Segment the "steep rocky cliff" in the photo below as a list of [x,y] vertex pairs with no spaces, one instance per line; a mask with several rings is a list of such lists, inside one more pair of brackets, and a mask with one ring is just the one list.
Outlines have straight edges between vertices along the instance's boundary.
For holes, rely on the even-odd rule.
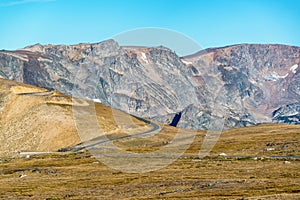
[[[120,47],[114,40],[109,40],[94,44],[81,44],[68,46],[62,45],[42,45],[38,44],[14,51],[0,51],[0,77],[19,81],[47,88],[51,88],[67,94],[93,99],[135,115],[154,119],[166,123],[170,123],[177,112],[182,114],[178,126],[187,128],[200,129],[211,128],[213,119],[225,119],[225,128],[244,126],[260,123],[280,122],[291,123],[299,123],[299,107],[291,105],[299,104],[300,94],[300,48],[282,45],[256,45],[244,44],[203,50],[193,55],[180,58],[170,49],[163,47]],[[292,112],[294,117],[289,117]]]
[[[285,118],[284,123],[299,123],[299,109],[295,106],[290,106],[299,103],[300,97],[300,71],[298,67],[300,64],[300,48],[283,45],[264,45],[242,44],[222,48],[208,49],[183,58],[190,63],[188,67],[193,69],[192,79],[197,81],[205,79],[205,85],[207,89],[216,101],[216,105],[221,105],[225,108],[222,114],[229,119],[225,123],[230,127],[242,126],[260,123],[279,122],[283,122],[280,118]],[[291,109],[295,116],[289,120]],[[281,112],[274,112],[279,109]],[[289,113],[286,108],[289,108]]]

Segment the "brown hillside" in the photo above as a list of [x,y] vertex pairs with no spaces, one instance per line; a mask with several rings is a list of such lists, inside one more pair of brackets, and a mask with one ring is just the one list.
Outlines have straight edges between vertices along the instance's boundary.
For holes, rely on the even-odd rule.
[[[81,142],[81,140],[77,132],[72,112],[72,107],[73,103],[71,97],[54,91],[49,91],[46,89],[4,79],[0,79],[0,144],[0,155],[11,155],[21,151],[56,151],[61,148],[72,146]],[[98,114],[99,124],[105,133],[114,133],[119,131],[117,125],[113,122],[112,111],[109,107],[97,103],[96,110]],[[142,126],[130,127],[122,127],[133,132],[137,132],[149,128],[145,123],[133,118],[133,121]],[[127,114],[117,111],[113,113],[122,116]],[[91,105],[94,102],[88,101]],[[92,139],[88,137],[84,139]]]

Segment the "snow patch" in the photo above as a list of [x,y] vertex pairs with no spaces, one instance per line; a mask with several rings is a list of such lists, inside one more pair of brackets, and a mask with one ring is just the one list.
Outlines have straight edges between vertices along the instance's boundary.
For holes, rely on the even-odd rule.
[[51,59],[39,57],[37,60],[41,62],[51,62],[52,64],[52,60]]
[[288,75],[288,73],[283,76],[278,76],[278,77],[283,79],[287,77]]
[[95,102],[101,103],[101,100],[99,99],[91,99]]
[[192,65],[193,63],[189,61],[183,60],[184,59],[180,60],[185,64],[188,65]]
[[232,71],[233,69],[233,67],[228,66],[223,68],[228,71]]
[[290,71],[292,71],[295,75],[297,71],[296,71],[298,67],[298,64],[293,65],[291,68],[290,66]]
[[281,76],[276,72],[272,72],[272,73],[264,77],[265,80],[268,81],[277,81],[277,80],[286,78],[288,75],[288,73],[283,76]]
[[145,53],[143,52],[141,52],[141,57],[144,62],[148,63],[147,57]]

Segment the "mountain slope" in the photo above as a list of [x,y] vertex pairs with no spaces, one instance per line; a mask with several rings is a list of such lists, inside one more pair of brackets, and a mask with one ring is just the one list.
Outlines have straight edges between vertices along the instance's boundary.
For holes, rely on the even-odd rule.
[[[55,91],[50,91],[46,89],[33,86],[4,79],[0,79],[0,155],[9,155],[14,154],[19,151],[54,151],[92,139],[94,136],[90,134],[85,135],[84,133],[79,134],[76,128],[72,108],[80,106],[70,97]],[[95,105],[99,126],[104,134],[110,135],[123,134],[124,130],[133,133],[149,130],[149,125],[144,122],[129,116],[133,123],[130,124],[130,127],[123,125],[121,129],[122,122],[116,123],[114,117],[118,116],[120,119],[124,118],[128,118],[128,115],[120,111],[114,110],[107,106],[97,103]],[[86,104],[94,105],[94,103],[89,101],[85,101]],[[87,132],[89,127],[86,127]]]
[[293,108],[291,112],[278,112],[274,115],[275,111],[286,107],[295,108],[288,105],[299,105],[300,85],[299,77],[300,53],[300,48],[283,45],[253,45],[245,44],[204,50],[192,55],[181,58],[168,48],[162,47],[120,47],[114,40],[109,40],[95,44],[61,45],[33,45],[20,50],[0,52],[0,77],[19,81],[47,88],[52,88],[66,94],[92,99],[141,117],[151,118],[169,124],[177,113],[182,113],[178,126],[186,128],[201,129],[212,129],[216,121],[224,119],[225,128],[237,127],[263,123],[278,122],[299,123],[299,111]]
[[[1,111],[0,122],[0,140],[1,144],[0,151],[0,155],[9,154],[18,151],[52,151],[62,147],[79,143],[80,139],[77,134],[70,112],[69,101],[66,97],[54,94],[54,93],[41,96],[32,95],[32,93],[42,93],[47,91],[47,90],[23,84],[1,79],[0,82],[0,100],[1,104],[0,107]],[[53,104],[57,102],[57,105]]]

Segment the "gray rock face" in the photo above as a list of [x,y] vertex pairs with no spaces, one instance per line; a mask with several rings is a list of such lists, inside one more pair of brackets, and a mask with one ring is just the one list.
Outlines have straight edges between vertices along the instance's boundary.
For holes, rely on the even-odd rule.
[[[179,127],[198,129],[210,129],[214,119],[225,119],[225,128],[245,126],[260,123],[274,122],[299,123],[299,120],[295,122],[294,118],[288,117],[283,120],[279,117],[289,116],[290,111],[286,111],[287,105],[299,103],[300,95],[300,48],[282,45],[238,45],[227,47],[203,50],[193,55],[181,58],[168,48],[162,47],[120,47],[114,40],[109,40],[94,44],[83,44],[67,46],[63,45],[33,45],[20,50],[12,51],[0,51],[0,77],[19,81],[47,88],[51,88],[67,94],[93,99],[141,117],[151,118],[166,123],[170,123],[176,113],[182,112]],[[290,106],[289,109],[298,109]]]
[[[283,45],[252,45],[245,44],[205,50],[183,58],[191,63],[189,67],[193,67],[199,72],[192,75],[195,79],[204,78],[205,84],[215,100],[215,106],[220,105],[225,108],[222,115],[228,119],[224,122],[226,127],[232,127],[245,126],[260,123],[279,122],[273,118],[271,114],[273,111],[290,104],[299,102],[299,86],[300,75],[298,66],[300,61],[300,48]],[[296,123],[293,121],[285,120],[286,123]],[[282,118],[286,114],[282,113]]]
[[295,103],[293,104],[289,104],[282,107],[281,107],[273,112],[273,121],[279,123],[285,123],[300,124],[300,103]]

